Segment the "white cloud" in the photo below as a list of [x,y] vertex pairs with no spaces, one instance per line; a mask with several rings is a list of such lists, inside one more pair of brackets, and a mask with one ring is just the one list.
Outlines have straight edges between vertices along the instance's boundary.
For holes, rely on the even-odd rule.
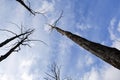
[[78,69],[83,69],[85,67],[85,63],[82,59],[81,56],[78,60],[76,65]]
[[112,46],[113,47],[114,47],[120,50],[120,39],[116,39],[118,40],[113,41]]
[[44,30],[48,33],[50,33],[52,29],[49,25],[45,25],[44,28]]
[[91,55],[87,54],[86,55],[82,56],[84,55],[80,55],[77,61],[76,67],[81,70],[86,67],[91,67],[92,63],[93,65],[95,61]]
[[28,73],[23,73],[21,79],[24,80],[33,80],[32,75],[26,74]]
[[55,3],[54,1],[50,2],[49,2],[45,0],[44,1],[43,0],[41,4],[42,6],[38,9],[35,11],[45,12],[46,13],[54,11],[54,7]]
[[93,64],[94,63],[94,59],[89,55],[86,55],[85,57],[86,61],[86,65],[89,66]]
[[97,69],[93,67],[90,71],[90,72],[85,73],[83,78],[80,80],[102,80],[100,77],[99,73]]
[[1,76],[0,74],[0,80],[9,80],[7,79],[12,80],[16,80],[12,77],[14,76],[10,76],[6,74],[2,74]]
[[83,24],[77,23],[76,26],[77,28],[83,31],[91,28],[92,27],[88,24]]
[[119,21],[117,30],[120,32],[120,21]]
[[58,50],[59,48],[58,52],[59,52],[58,56],[59,64],[62,64],[63,65],[68,63],[70,56],[71,52],[71,48],[73,44],[71,41],[66,38],[60,40]]
[[120,70],[117,69],[109,65],[104,65],[103,68],[92,67],[92,69],[84,74],[84,76],[80,79],[83,80],[119,80],[120,78],[119,74],[120,76]]
[[[113,18],[110,23],[110,27],[108,28],[110,36],[110,38],[113,42],[112,43],[112,47],[114,47],[118,49],[120,49],[120,45],[119,47],[120,43],[120,36],[117,34],[120,34],[116,31],[119,31],[120,27],[120,21],[118,24],[116,18]],[[116,25],[117,23],[117,27]]]
[[110,35],[111,40],[116,40],[116,34],[115,36],[113,29],[114,31],[114,28],[116,20],[117,19],[113,18],[110,23],[110,27],[108,27],[108,28]]
[[120,70],[117,69],[111,66],[110,67],[106,67],[106,69],[103,69],[103,80],[119,80],[120,78]]
[[111,40],[115,40],[116,38],[116,37],[111,29],[109,29],[110,36]]
[[21,62],[19,66],[19,69],[20,79],[25,80],[33,80],[34,74],[29,74],[30,68],[31,68],[33,63],[33,59],[32,58],[30,59],[25,59],[21,60]]
[[111,22],[110,20],[110,25],[113,30],[116,20],[116,18],[112,18]]
[[22,60],[21,61],[19,67],[19,69],[21,73],[24,72],[29,72],[29,70],[32,65],[33,60],[31,59],[24,59]]

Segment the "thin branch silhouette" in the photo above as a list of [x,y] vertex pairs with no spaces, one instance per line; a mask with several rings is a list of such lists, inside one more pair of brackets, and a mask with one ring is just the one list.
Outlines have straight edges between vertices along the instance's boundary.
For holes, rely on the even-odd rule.
[[[18,52],[20,49],[20,45],[23,45],[25,40],[27,40],[29,36],[33,33],[34,30],[31,30],[27,31],[24,33],[11,38],[6,40],[1,44],[0,43],[0,47],[1,47],[7,44],[8,43],[14,39],[15,39],[21,36],[23,37],[18,39],[20,39],[20,41],[18,41],[18,42],[13,45],[16,45],[12,47],[8,52],[3,55],[0,56],[0,62],[7,58],[8,56],[14,52]],[[1,45],[2,45],[2,46],[1,46]]]
[[61,66],[59,66],[56,62],[52,64],[51,64],[49,68],[49,72],[44,73],[47,75],[43,78],[46,80],[72,80],[72,78],[70,77],[65,77],[67,76],[63,77],[61,75]]
[[26,3],[22,0],[15,0],[18,2],[23,6],[32,14],[35,16],[37,14],[43,14],[41,15],[45,16],[44,13],[39,12],[35,11],[34,10],[30,8],[30,3],[31,2],[27,1],[29,5],[25,4]]
[[43,44],[47,45],[44,41],[40,40],[32,39],[31,40],[30,35],[32,35],[35,30],[36,29],[30,29],[24,30],[23,26],[22,25],[20,29],[19,27],[21,33],[17,34],[15,32],[8,30],[4,29],[0,29],[2,31],[10,32],[10,33],[14,34],[14,36],[7,39],[0,43],[0,47],[2,47],[6,45],[12,41],[15,40],[18,40],[13,42],[15,43],[13,43],[13,44],[9,46],[8,52],[7,52],[3,55],[0,56],[0,62],[7,58],[8,56],[14,52],[17,52],[21,50],[21,46],[27,46],[31,47],[29,43],[29,42],[36,41],[42,42]]

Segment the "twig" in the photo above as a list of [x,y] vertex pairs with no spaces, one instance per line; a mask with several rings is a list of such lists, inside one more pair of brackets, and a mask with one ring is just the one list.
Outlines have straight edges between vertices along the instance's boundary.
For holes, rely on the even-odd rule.
[[12,31],[5,29],[0,29],[0,31],[6,31],[11,33],[15,35],[18,35]]
[[56,21],[51,25],[56,26],[60,19],[62,18],[63,14],[63,9],[60,15]]
[[16,51],[16,48],[19,48],[22,43],[23,43],[25,39],[27,39],[29,35],[26,35],[25,38],[24,38],[19,42],[18,43],[17,45],[16,45],[12,48],[5,54],[0,56],[0,62],[7,58],[12,52]]
[[56,26],[60,19],[62,18],[63,14],[63,9],[61,13],[60,14],[60,15],[57,20],[55,20],[53,24],[49,24],[47,25],[51,27],[51,31],[56,28]]
[[37,41],[41,42],[47,46],[48,46],[48,44],[41,40],[36,40],[30,39],[32,40],[26,40],[27,42],[31,41],[29,42],[33,41]]

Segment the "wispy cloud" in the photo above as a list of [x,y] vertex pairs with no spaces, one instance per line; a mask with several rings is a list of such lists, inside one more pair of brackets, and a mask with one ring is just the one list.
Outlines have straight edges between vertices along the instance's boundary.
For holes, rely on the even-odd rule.
[[90,71],[86,72],[81,80],[119,80],[120,76],[119,78],[120,72],[118,69],[117,69],[111,66],[105,65],[104,66],[104,67],[100,69],[96,68],[98,67],[93,67]]
[[120,71],[117,69],[111,66],[112,67],[106,67],[106,69],[102,69],[105,71],[103,71],[104,73],[103,74],[101,73],[103,76],[103,80],[119,80],[120,78],[119,74],[120,76]]
[[43,5],[36,11],[40,11],[43,12],[41,11],[48,13],[49,12],[53,12],[54,11],[54,7],[55,3],[54,1],[50,2],[49,2],[45,0],[44,1],[43,0],[41,4]]
[[119,21],[117,30],[120,32],[120,21]]
[[71,48],[73,45],[73,43],[66,38],[62,37],[65,39],[61,39],[59,43],[58,52],[58,58],[59,64],[66,66],[64,65],[67,64],[69,61],[71,52]]
[[112,47],[114,47],[118,49],[120,49],[120,45],[119,47],[120,44],[119,39],[120,41],[119,28],[119,22],[117,21],[120,21],[116,19],[118,18],[113,18],[110,23],[110,27],[108,28],[110,36],[110,38],[112,41]]
[[84,24],[76,23],[76,28],[82,30],[80,31],[84,31],[88,29],[93,28],[88,24]]
[[97,69],[93,67],[90,71],[84,74],[83,78],[80,79],[82,80],[101,80],[101,78]]
[[[77,59],[76,57],[77,61],[76,68],[77,66],[78,70],[82,70],[89,67],[90,69],[95,66],[92,65],[94,64],[96,60],[94,59],[95,58],[90,55],[91,54],[81,55],[83,54],[79,55],[79,56]],[[81,75],[82,75],[82,74],[81,73]]]

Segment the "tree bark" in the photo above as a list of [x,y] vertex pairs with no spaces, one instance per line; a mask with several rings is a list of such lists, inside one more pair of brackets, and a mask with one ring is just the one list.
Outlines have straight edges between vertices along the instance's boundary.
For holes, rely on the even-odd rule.
[[68,31],[63,30],[57,27],[51,26],[51,27],[55,29],[60,33],[63,35],[67,36],[69,38],[77,44],[85,49],[98,57],[106,62],[110,64],[118,69],[120,69],[120,51],[118,49],[110,47],[97,43],[93,42],[79,36]]

